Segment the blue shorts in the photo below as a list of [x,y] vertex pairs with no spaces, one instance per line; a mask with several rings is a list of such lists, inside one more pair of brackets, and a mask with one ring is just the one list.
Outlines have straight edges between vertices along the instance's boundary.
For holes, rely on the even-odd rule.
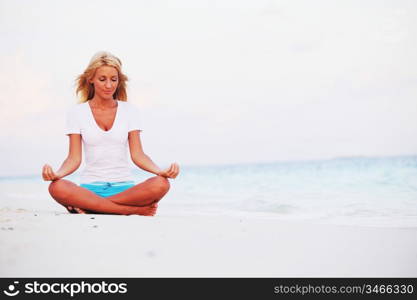
[[122,192],[134,186],[136,186],[135,185],[134,181],[111,182],[110,182],[97,181],[92,183],[84,184],[80,184],[80,186],[85,188],[89,190],[102,197],[108,197]]

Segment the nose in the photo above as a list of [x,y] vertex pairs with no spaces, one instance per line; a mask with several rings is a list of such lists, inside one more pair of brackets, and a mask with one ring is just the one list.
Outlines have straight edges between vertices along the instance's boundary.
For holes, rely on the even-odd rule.
[[106,81],[105,86],[105,87],[110,89],[112,86],[111,81]]

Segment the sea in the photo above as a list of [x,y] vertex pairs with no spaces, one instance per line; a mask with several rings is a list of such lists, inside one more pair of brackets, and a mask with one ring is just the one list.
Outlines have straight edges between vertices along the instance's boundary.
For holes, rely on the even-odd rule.
[[[174,180],[170,180],[171,188],[169,193],[160,201],[158,215],[162,216],[217,215],[244,218],[276,219],[290,221],[354,226],[391,227],[417,227],[417,156],[397,156],[395,157],[347,157],[324,160],[306,161],[288,161],[264,163],[237,164],[198,166],[182,166],[180,175]],[[48,193],[48,183],[42,180],[41,174],[29,176],[0,177],[0,210],[15,210],[25,212],[64,212],[63,208],[54,202]],[[138,169],[132,170],[134,180],[138,183],[154,175]],[[78,183],[79,176],[77,172],[65,178]]]

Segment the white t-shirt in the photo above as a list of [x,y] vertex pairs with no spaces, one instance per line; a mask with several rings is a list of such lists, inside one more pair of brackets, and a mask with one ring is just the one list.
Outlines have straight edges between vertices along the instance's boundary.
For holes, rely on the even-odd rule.
[[78,104],[70,108],[67,113],[66,126],[65,134],[81,134],[84,151],[86,165],[81,174],[80,183],[90,183],[96,181],[115,182],[128,181],[133,180],[127,159],[128,155],[128,132],[135,130],[142,130],[138,109],[132,104],[128,102],[118,100],[118,105],[115,119],[112,128],[106,132],[100,128],[96,122],[88,102]]

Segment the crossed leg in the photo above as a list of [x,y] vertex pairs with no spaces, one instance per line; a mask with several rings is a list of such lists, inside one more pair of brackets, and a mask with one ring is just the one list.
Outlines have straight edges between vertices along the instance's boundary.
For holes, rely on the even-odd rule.
[[60,204],[66,207],[70,206],[97,213],[116,214],[129,215],[133,214],[146,215],[154,215],[156,208],[156,203],[169,191],[169,182],[166,178],[159,176],[155,176],[120,193],[109,197],[102,197],[85,188],[79,186],[69,180],[61,179],[52,182],[49,186],[49,191],[52,197]]

